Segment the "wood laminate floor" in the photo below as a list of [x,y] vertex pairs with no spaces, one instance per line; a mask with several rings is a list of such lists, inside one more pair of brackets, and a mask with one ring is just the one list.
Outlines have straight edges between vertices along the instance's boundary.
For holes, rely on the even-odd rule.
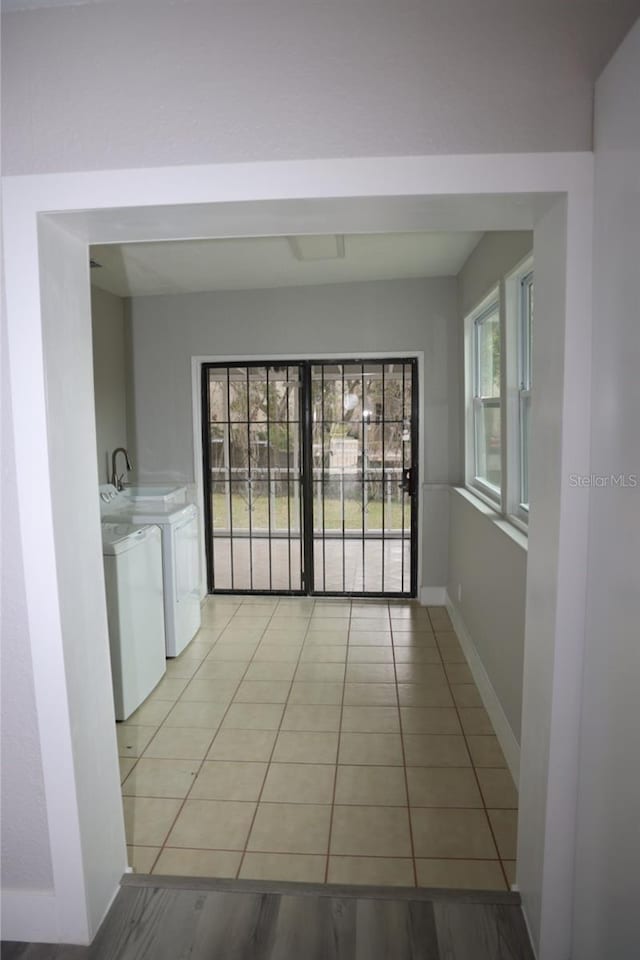
[[142,877],[124,884],[91,947],[3,943],[2,960],[187,960],[391,960],[533,960],[517,894],[465,893],[344,887],[222,881],[209,882]]

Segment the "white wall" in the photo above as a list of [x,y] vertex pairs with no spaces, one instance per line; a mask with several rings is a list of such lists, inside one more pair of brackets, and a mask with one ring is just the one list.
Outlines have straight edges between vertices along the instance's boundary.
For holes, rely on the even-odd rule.
[[[607,956],[622,960],[637,958],[640,947],[637,896],[640,853],[640,766],[638,756],[640,657],[640,487],[610,487],[592,489],[590,503],[586,644],[582,716],[573,956],[582,960],[594,960]],[[595,119],[595,200],[593,374],[597,392],[592,411],[591,472],[597,475],[640,474],[640,332],[638,308],[638,265],[640,261],[640,112],[637,105],[640,86],[640,21],[625,41],[597,84]]]
[[185,164],[329,157],[590,150],[592,130],[592,82],[634,17],[635,0],[616,0],[602,17],[602,0],[537,4],[534,18],[526,2],[492,2],[480,17],[470,0],[394,0],[245,0],[233,3],[208,0],[174,3],[167,0],[117,0],[6,14],[3,19],[4,170],[9,173],[88,170]]
[[98,476],[101,483],[109,482],[111,477],[111,457],[113,450],[120,446],[127,447],[126,394],[127,390],[126,369],[126,341],[124,301],[119,297],[92,286],[91,295],[93,366],[94,380],[97,448]]
[[47,220],[40,224],[40,244],[43,347],[47,358],[46,399],[51,491],[56,504],[52,513],[57,581],[64,584],[56,616],[51,623],[51,672],[56,666],[54,656],[58,643],[63,653],[65,699],[41,705],[40,732],[57,737],[58,769],[49,769],[47,802],[51,815],[57,817],[58,841],[67,833],[66,877],[56,876],[58,895],[71,901],[67,910],[61,909],[60,940],[87,943],[98,928],[127,865],[123,821],[112,814],[121,807],[108,636],[97,488],[93,371],[91,339],[89,270],[86,244]]
[[[585,174],[585,195],[582,204],[563,196],[549,203],[534,227],[536,294],[532,363],[533,372],[529,486],[530,498],[519,818],[518,878],[525,909],[540,960],[563,960],[570,955],[573,895],[581,682],[585,621],[588,492],[574,490],[570,480],[571,471],[589,472],[589,418],[591,403],[591,291],[583,279],[591,275],[593,211],[591,171]],[[558,322],[564,311],[564,327]]]
[[2,764],[1,799],[2,816],[1,821],[2,892],[3,906],[1,939],[11,937],[13,894],[17,891],[30,897],[53,891],[53,882],[39,734],[37,726],[32,662],[30,650],[15,471],[12,414],[5,326],[4,321],[2,327],[1,473],[0,481],[2,489],[0,584],[2,642],[0,646],[2,679],[0,724]]
[[[428,511],[424,531],[423,585],[445,586],[447,563],[447,528],[439,506],[443,490],[427,484],[446,484],[458,465],[455,458],[458,447],[456,289],[453,277],[425,280],[387,281],[264,290],[134,298],[131,302],[133,428],[129,434],[139,480],[167,478],[188,482],[194,481],[191,356],[318,355],[424,351],[424,407],[420,413],[424,447],[424,495]],[[439,505],[431,509],[435,497]]]
[[[496,524],[494,512],[476,505],[466,496],[452,492],[450,508],[448,584],[447,593],[477,652],[505,716],[512,736],[506,730],[508,741],[502,744],[508,757],[513,755],[513,742],[520,743],[525,622],[525,603],[527,558],[523,538],[510,536],[504,529],[504,524]],[[460,349],[458,362],[460,370],[464,369],[463,346],[464,317],[521,261],[533,250],[533,233],[528,231],[487,232],[468,259],[458,277]],[[464,439],[464,384],[460,384],[460,438]],[[502,727],[494,716],[494,725],[500,733]],[[459,585],[462,589],[462,599],[458,600]]]

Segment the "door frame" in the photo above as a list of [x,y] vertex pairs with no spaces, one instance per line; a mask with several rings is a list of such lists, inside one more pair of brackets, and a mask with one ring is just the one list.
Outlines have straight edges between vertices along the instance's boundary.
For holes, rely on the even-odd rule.
[[[199,475],[194,466],[194,476],[200,478],[202,487],[201,511],[204,553],[203,575],[208,595],[309,596],[359,598],[415,599],[418,595],[418,565],[420,481],[422,474],[420,457],[422,433],[422,425],[420,396],[421,382],[418,356],[411,353],[386,354],[375,359],[360,352],[356,354],[325,355],[309,359],[298,356],[296,361],[281,357],[275,360],[245,358],[238,366],[262,367],[287,365],[301,367],[304,382],[301,389],[299,413],[300,497],[300,539],[306,572],[300,590],[230,589],[216,590],[209,594],[210,575],[213,571],[213,558],[210,552],[208,532],[212,525],[210,501],[205,496],[206,483],[205,475],[210,465],[208,452],[205,456],[205,425],[201,420],[206,396],[204,370],[208,367],[230,368],[236,366],[236,362],[200,361],[200,460]],[[384,363],[396,359],[412,365],[412,380],[419,383],[412,382],[411,407],[411,469],[415,469],[418,479],[418,485],[411,504],[410,527],[410,586],[408,592],[394,592],[318,591],[315,585],[315,540],[313,520],[313,485],[312,468],[308,460],[311,448],[310,430],[311,386],[308,380],[309,372],[314,364],[335,362],[339,365],[366,363],[370,361]],[[384,551],[384,535],[381,546]],[[197,449],[194,442],[194,457]]]
[[[402,359],[415,360],[418,383],[417,395],[414,399],[418,412],[418,439],[416,460],[419,481],[412,521],[415,526],[415,573],[416,591],[418,598],[422,581],[422,539],[420,535],[423,511],[424,448],[425,444],[424,431],[425,418],[421,415],[424,408],[424,351],[410,349],[401,351],[352,352],[348,351],[306,354],[230,355],[200,355],[191,357],[192,395],[194,495],[201,516],[205,517],[205,507],[203,464],[202,371],[205,364],[240,365],[244,363],[267,364],[282,362],[293,364],[306,362],[333,361],[374,361]],[[207,560],[204,524],[200,524],[200,587],[202,600],[208,595]]]
[[[586,583],[589,494],[571,487],[570,473],[589,473],[591,377],[593,183],[592,153],[528,153],[301,160],[97,171],[7,177],[3,179],[5,294],[19,534],[11,539],[18,571],[24,575],[25,599],[13,627],[17,662],[34,687],[33,705],[25,701],[25,730],[38,723],[30,758],[34,772],[42,772],[46,820],[37,850],[50,849],[51,879],[43,891],[8,890],[5,896],[5,938],[78,943],[90,942],[116,891],[126,862],[114,732],[107,726],[112,707],[108,667],[103,674],[94,661],[109,662],[96,488],[95,419],[88,411],[92,387],[88,244],[219,236],[396,231],[410,229],[534,230],[534,251],[552,247],[554,261],[537,268],[538,285],[548,284],[547,335],[554,348],[539,395],[544,407],[532,431],[532,451],[544,464],[543,487],[535,493],[538,509],[529,529],[518,881],[533,937],[546,957],[570,953]],[[97,768],[92,759],[100,749],[105,761]]]

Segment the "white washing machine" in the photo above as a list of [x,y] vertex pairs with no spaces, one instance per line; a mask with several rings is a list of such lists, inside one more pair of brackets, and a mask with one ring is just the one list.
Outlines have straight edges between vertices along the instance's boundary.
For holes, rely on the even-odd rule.
[[134,526],[128,523],[102,523],[103,554],[115,712],[116,720],[125,721],[149,695],[166,672],[161,533],[157,526]]
[[126,490],[120,492],[112,485],[100,486],[100,506],[103,520],[116,521],[120,520],[136,525],[157,524],[162,530],[162,557],[163,571],[166,656],[175,657],[183,650],[199,630],[201,621],[198,525],[198,514],[196,506],[192,504],[160,503],[156,501],[132,501]]

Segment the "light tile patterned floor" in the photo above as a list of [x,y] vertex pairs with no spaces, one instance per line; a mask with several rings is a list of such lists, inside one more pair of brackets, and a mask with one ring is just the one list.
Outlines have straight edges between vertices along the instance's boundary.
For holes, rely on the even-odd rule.
[[205,601],[202,630],[179,658],[168,662],[167,675],[139,710],[117,729],[122,768],[125,821],[131,865],[138,872],[325,882],[506,889],[513,880],[516,851],[517,793],[445,608],[423,608],[414,602],[218,597]]

